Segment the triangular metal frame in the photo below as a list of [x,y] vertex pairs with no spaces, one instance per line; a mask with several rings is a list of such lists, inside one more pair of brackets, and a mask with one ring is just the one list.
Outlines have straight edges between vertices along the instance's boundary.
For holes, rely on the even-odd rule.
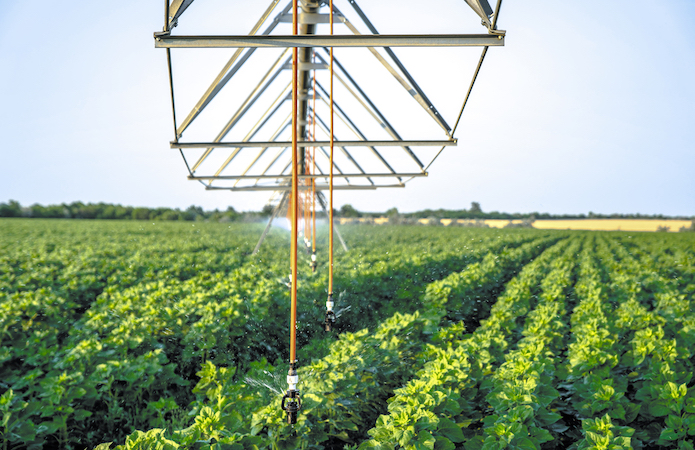
[[[486,0],[465,0],[482,19],[489,34],[473,35],[380,35],[354,0],[348,1],[372,35],[363,35],[334,5],[333,12],[337,22],[345,25],[352,35],[316,36],[316,24],[327,22],[328,14],[321,14],[321,9],[328,6],[326,0],[302,0],[299,36],[279,36],[271,34],[280,23],[291,21],[291,1],[270,21],[281,0],[273,0],[248,36],[172,36],[171,30],[194,0],[175,0],[166,3],[166,19],[164,32],[155,33],[155,46],[167,49],[175,134],[170,146],[181,153],[189,173],[188,178],[203,183],[208,190],[255,191],[283,191],[289,189],[288,180],[291,176],[291,143],[280,139],[292,122],[285,119],[267,141],[254,141],[266,124],[281,111],[291,97],[286,86],[240,142],[224,142],[225,138],[257,101],[291,64],[290,47],[300,46],[299,69],[299,164],[301,177],[327,180],[329,168],[311,176],[305,165],[304,153],[308,147],[317,147],[324,156],[328,142],[312,142],[308,140],[309,112],[313,113],[309,101],[315,94],[318,101],[327,101],[328,94],[320,83],[316,83],[319,93],[310,89],[315,71],[327,68],[326,58],[322,55],[332,46],[366,47],[384,67],[446,133],[444,140],[404,140],[338,59],[334,59],[336,79],[362,107],[393,139],[388,141],[369,140],[338,102],[334,102],[337,116],[359,139],[351,141],[335,140],[335,145],[345,158],[349,167],[342,170],[334,164],[335,189],[375,189],[381,187],[402,187],[413,178],[427,176],[429,167],[446,146],[456,146],[454,134],[460,120],[460,113],[453,130],[447,123],[391,49],[392,46],[483,46],[483,52],[461,110],[465,107],[488,47],[504,45],[504,32],[495,29],[502,0],[498,0],[493,15]],[[189,126],[250,58],[258,47],[277,47],[286,49],[264,74],[245,100],[214,139],[209,142],[183,142],[181,138]],[[236,51],[182,123],[177,125],[170,49],[182,47],[237,47]],[[403,156],[415,167],[411,172],[397,172],[378,147],[401,147]],[[200,167],[214,150],[230,152],[223,164],[212,174],[198,174]],[[362,150],[349,150],[363,147],[382,164],[383,170],[376,172],[364,169],[361,164]],[[417,146],[442,147],[428,164],[424,164],[411,149]],[[235,163],[242,152],[256,152],[250,165],[243,167]],[[260,161],[274,148],[280,149],[270,163],[261,172]],[[317,113],[317,124],[329,136],[325,120]],[[327,184],[316,182],[317,191],[327,189]],[[189,164],[192,152],[199,152],[194,164]],[[388,60],[374,48],[384,47]],[[264,32],[258,33],[267,22]]]

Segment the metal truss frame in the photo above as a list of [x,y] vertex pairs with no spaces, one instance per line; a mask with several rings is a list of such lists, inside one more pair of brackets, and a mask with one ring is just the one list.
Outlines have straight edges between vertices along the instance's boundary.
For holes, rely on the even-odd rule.
[[[165,25],[163,31],[154,33],[155,48],[166,48],[174,126],[174,139],[169,146],[179,151],[189,172],[188,179],[200,182],[209,190],[252,191],[288,191],[291,174],[291,156],[286,153],[293,143],[279,139],[291,124],[286,118],[268,140],[253,140],[263,128],[291,100],[290,85],[286,86],[241,141],[223,141],[229,132],[243,119],[260,98],[277,80],[282,71],[291,68],[290,48],[299,47],[298,137],[299,179],[327,179],[331,171],[342,182],[333,187],[338,190],[352,190],[401,187],[414,178],[428,176],[427,170],[446,147],[458,145],[454,135],[489,47],[504,46],[505,32],[496,29],[501,0],[497,0],[494,12],[486,0],[464,0],[481,18],[487,34],[411,35],[381,35],[354,0],[348,1],[371,35],[363,35],[334,5],[333,13],[338,23],[344,24],[352,34],[346,35],[316,35],[317,24],[328,23],[329,14],[319,12],[329,4],[326,0],[301,0],[298,35],[272,35],[278,24],[292,22],[291,1],[271,19],[281,0],[273,0],[247,36],[175,36],[170,33],[194,0],[165,0]],[[359,140],[339,140],[334,136],[335,145],[356,170],[342,171],[335,162],[333,168],[321,169],[316,161],[317,174],[310,175],[306,153],[316,147],[318,156],[329,157],[325,149],[331,143],[309,135],[310,113],[316,116],[316,125],[329,137],[330,130],[325,121],[309,104],[312,97],[327,104],[328,93],[316,79],[316,70],[325,70],[329,66],[321,51],[328,55],[329,47],[365,47],[445,132],[446,140],[405,140],[401,136],[338,59],[334,58],[335,78],[393,140],[369,139],[342,108],[334,101],[335,114]],[[483,47],[482,53],[454,127],[450,127],[390,47],[424,47]],[[284,49],[218,134],[208,142],[181,142],[183,134],[258,49],[271,47]],[[177,124],[171,50],[181,48],[238,48],[181,124]],[[405,157],[416,164],[416,171],[398,171],[376,147],[400,147]],[[200,175],[196,173],[214,151],[229,151],[228,156],[213,175]],[[442,147],[434,157],[425,165],[410,147]],[[364,149],[379,161],[387,171],[363,170],[360,160],[364,158]],[[273,148],[280,149],[270,163],[258,174],[257,163]],[[243,166],[235,162],[239,155],[255,152],[252,162]],[[192,165],[188,162],[191,157],[183,151],[204,149]],[[318,191],[327,189],[327,185],[315,185]],[[387,58],[375,49],[383,48]]]

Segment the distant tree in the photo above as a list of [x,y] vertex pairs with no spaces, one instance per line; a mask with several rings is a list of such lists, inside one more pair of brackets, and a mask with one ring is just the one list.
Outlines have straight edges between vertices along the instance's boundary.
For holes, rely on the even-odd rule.
[[686,227],[684,226],[679,229],[679,232],[695,232],[695,221],[694,219],[691,223],[690,227]]
[[116,219],[123,220],[131,219],[132,218],[132,214],[133,208],[131,207],[124,207],[120,205],[116,205],[115,208],[114,218]]
[[18,202],[14,200],[10,200],[9,203],[0,203],[0,217],[19,217],[22,215],[22,211],[21,206]]
[[394,207],[389,209],[385,212],[385,216],[389,217],[389,218],[393,217],[397,217],[399,216],[399,212],[397,208]]
[[[271,204],[268,204],[264,205],[261,211],[261,215],[265,217],[271,216],[274,210],[274,206],[270,205]],[[235,214],[236,212],[233,207],[230,206],[227,211],[229,212],[230,208]]]
[[350,204],[346,204],[341,207],[340,212],[341,217],[352,218],[360,217],[360,213],[351,205]]
[[476,214],[478,214],[482,213],[482,210],[479,202],[472,202],[471,205],[470,212]]
[[132,212],[132,219],[135,220],[148,220],[150,217],[150,210],[147,208],[135,208]]
[[[237,221],[241,219],[243,215],[238,212],[231,206],[229,206],[225,212],[221,214],[220,222],[221,221],[226,221],[224,222],[233,221]],[[272,210],[271,213],[272,215]]]
[[115,219],[116,217],[116,207],[113,205],[106,205],[100,212],[97,216],[98,219]]
[[193,221],[197,219],[197,217],[203,215],[204,213],[201,207],[198,207],[194,205],[192,205],[186,209],[183,213],[183,219],[189,221]]
[[159,220],[172,221],[178,220],[180,215],[180,211],[174,210],[169,209],[161,214],[158,218]]

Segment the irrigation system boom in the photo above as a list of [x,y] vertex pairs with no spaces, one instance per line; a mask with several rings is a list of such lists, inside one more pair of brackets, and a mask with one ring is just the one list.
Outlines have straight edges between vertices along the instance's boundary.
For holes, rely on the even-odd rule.
[[[486,0],[463,0],[481,20],[486,32],[479,34],[380,34],[355,0],[344,0],[351,10],[354,23],[330,0],[284,0],[273,0],[247,35],[173,35],[172,31],[194,0],[165,0],[164,31],[154,33],[155,47],[166,49],[174,130],[170,147],[181,154],[188,172],[188,179],[201,183],[208,190],[251,191],[272,191],[277,202],[267,227],[254,251],[258,251],[274,219],[285,212],[290,216],[292,227],[291,249],[290,366],[287,379],[289,388],[281,403],[290,423],[295,423],[302,403],[299,399],[296,348],[297,264],[299,228],[303,224],[305,242],[312,255],[312,269],[316,270],[316,208],[317,200],[333,225],[333,190],[371,190],[388,187],[403,187],[414,178],[428,176],[428,169],[446,147],[458,145],[454,136],[489,47],[504,46],[505,32],[496,28],[502,0],[497,0],[494,10]],[[392,47],[480,47],[482,51],[454,125],[450,126],[394,52]],[[349,69],[350,63],[343,64],[334,54],[334,48],[365,48],[443,132],[444,139],[404,139]],[[171,49],[236,49],[183,120],[178,122]],[[257,71],[257,81],[241,104],[216,134],[189,142],[182,140],[184,133],[210,116],[203,113],[235,76],[248,64],[257,49],[274,48],[278,55],[265,70]],[[335,227],[329,226],[328,295],[325,326],[328,331],[335,320],[333,296],[333,238]],[[371,120],[383,134],[373,137],[355,118],[355,114]],[[351,132],[350,139],[341,140],[336,135],[335,118],[341,122],[341,132]],[[292,35],[274,33],[282,23],[292,23]],[[334,80],[338,83],[343,95],[339,104],[334,97]],[[425,158],[413,148],[434,149],[434,155]],[[330,25],[330,34],[318,34],[319,25]],[[347,30],[346,34],[334,34],[334,22]],[[248,129],[243,138],[230,139],[240,129]],[[287,83],[283,74],[292,71],[292,81]],[[343,101],[359,106],[350,108],[341,107]],[[325,79],[316,73],[329,72],[328,84]],[[346,251],[345,240],[338,234],[341,243]],[[321,191],[330,193],[327,200]]]

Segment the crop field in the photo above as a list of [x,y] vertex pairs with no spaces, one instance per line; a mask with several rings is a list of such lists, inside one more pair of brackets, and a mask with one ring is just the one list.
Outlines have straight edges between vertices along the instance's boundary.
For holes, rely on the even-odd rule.
[[341,226],[350,251],[336,250],[335,287],[337,330],[323,331],[327,282],[326,229],[319,230],[319,271],[311,273],[308,254],[300,254],[298,337],[299,376],[302,405],[297,425],[289,426],[279,405],[286,386],[289,316],[289,232],[274,228],[257,256],[250,255],[263,228],[263,224],[129,222],[0,219],[0,449],[428,449],[694,449],[695,434],[695,235],[688,233],[646,233],[390,226]]

